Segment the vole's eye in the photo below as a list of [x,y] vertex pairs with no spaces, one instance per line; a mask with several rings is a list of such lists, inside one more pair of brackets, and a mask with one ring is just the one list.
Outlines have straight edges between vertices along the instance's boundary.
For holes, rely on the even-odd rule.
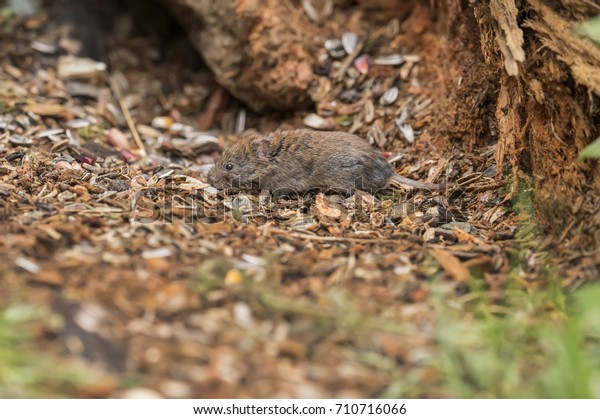
[[225,169],[227,170],[231,170],[233,169],[233,165],[232,163],[228,163],[225,165]]

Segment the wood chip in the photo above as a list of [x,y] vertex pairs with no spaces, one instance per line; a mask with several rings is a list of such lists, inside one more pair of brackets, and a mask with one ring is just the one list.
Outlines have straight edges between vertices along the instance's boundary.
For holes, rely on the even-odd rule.
[[458,258],[454,256],[451,252],[442,249],[436,248],[430,248],[428,251],[436,260],[441,267],[455,280],[461,282],[467,281],[470,277],[470,273],[468,269],[462,264]]

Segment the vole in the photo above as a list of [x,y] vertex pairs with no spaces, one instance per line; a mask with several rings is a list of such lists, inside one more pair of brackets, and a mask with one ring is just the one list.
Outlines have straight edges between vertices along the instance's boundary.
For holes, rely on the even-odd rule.
[[266,189],[276,196],[288,195],[316,189],[337,191],[345,195],[351,195],[357,188],[372,193],[385,188],[396,182],[421,189],[439,190],[450,186],[446,184],[435,184],[416,181],[396,174],[388,161],[364,140],[355,135],[343,132],[326,132],[303,129],[295,130],[278,130],[266,136],[254,133],[244,135],[237,143],[225,150],[208,174],[208,182],[218,189],[236,188],[243,189]]

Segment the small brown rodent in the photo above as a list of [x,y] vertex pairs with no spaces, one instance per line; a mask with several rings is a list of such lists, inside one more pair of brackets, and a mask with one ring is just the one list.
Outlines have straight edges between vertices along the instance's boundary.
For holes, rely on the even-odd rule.
[[247,189],[266,189],[277,196],[299,193],[314,189],[333,190],[348,195],[359,189],[373,193],[390,186],[390,182],[397,182],[417,188],[437,190],[446,187],[446,184],[435,184],[420,182],[397,175],[388,161],[364,140],[357,136],[343,132],[327,132],[299,129],[297,130],[279,130],[266,136],[253,133],[244,135],[240,140],[223,153],[208,174],[208,182],[218,189],[234,188]]

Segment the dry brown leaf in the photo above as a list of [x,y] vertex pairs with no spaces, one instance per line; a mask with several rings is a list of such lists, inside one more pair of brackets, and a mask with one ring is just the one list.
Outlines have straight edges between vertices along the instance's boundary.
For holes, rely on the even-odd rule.
[[476,241],[476,237],[472,235],[457,227],[456,226],[453,230],[453,231],[457,238],[459,242],[463,243],[464,242],[471,243]]
[[322,217],[323,216],[332,218],[336,219],[340,217],[342,214],[341,210],[335,207],[331,207],[324,194],[320,192],[316,197],[315,201],[315,205],[318,215]]
[[450,252],[445,250],[439,249],[429,249],[429,251],[443,269],[457,281],[463,282],[469,279],[470,275],[469,271],[461,262],[461,261]]
[[64,281],[64,277],[57,271],[53,271],[43,270],[35,275],[32,279],[35,282],[48,285],[57,286],[62,285]]

